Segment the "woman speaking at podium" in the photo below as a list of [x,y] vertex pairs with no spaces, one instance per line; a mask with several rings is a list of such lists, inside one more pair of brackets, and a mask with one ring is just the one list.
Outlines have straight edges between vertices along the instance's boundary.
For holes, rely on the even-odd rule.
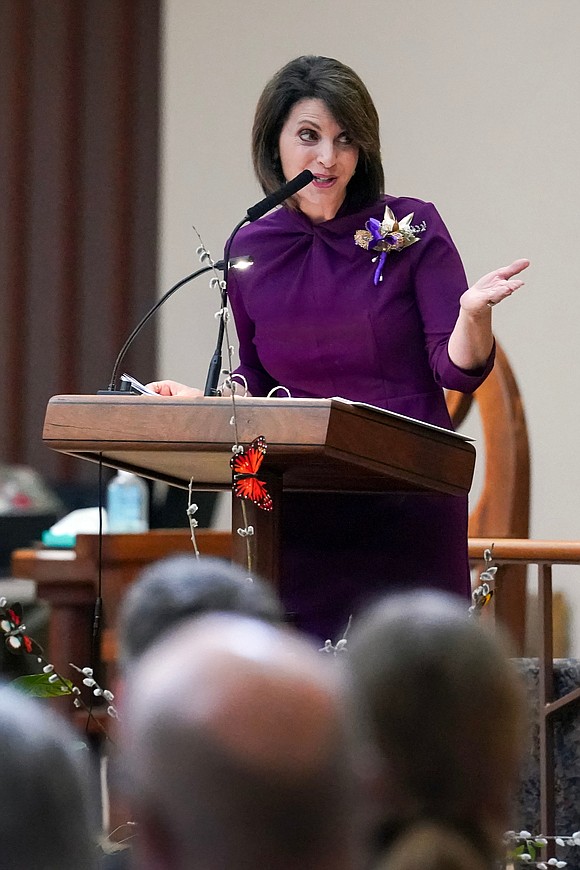
[[[239,338],[240,374],[245,377],[250,395],[263,396],[281,384],[294,397],[325,398],[336,396],[364,402],[451,429],[443,389],[474,392],[493,367],[492,308],[524,284],[517,276],[529,263],[522,259],[487,274],[469,288],[459,255],[434,205],[414,198],[385,195],[377,112],[365,85],[353,70],[331,57],[303,56],[288,63],[267,83],[256,108],[252,138],[254,172],[267,195],[307,168],[314,180],[277,210],[240,230],[233,242],[231,255],[252,254],[253,269],[229,273],[228,292]],[[297,625],[323,639],[339,637],[350,615],[383,591],[414,585],[437,587],[468,597],[470,592],[467,547],[467,497],[399,492],[384,494],[285,494],[281,593],[286,609]],[[169,380],[149,385],[161,395],[202,395],[199,391]]]

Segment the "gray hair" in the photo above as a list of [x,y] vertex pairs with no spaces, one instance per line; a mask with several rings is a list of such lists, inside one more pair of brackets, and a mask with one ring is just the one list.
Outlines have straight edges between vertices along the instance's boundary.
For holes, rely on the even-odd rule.
[[19,870],[23,868],[38,870],[89,870],[96,867],[97,848],[91,828],[88,789],[88,767],[85,763],[80,742],[72,730],[43,704],[25,696],[8,686],[0,686],[0,744],[2,748],[2,774],[0,778],[0,841],[2,845],[2,870]]

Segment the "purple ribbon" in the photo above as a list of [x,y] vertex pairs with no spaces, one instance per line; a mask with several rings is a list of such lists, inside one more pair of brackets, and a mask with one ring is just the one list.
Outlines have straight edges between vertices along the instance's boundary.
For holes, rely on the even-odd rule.
[[[382,241],[383,237],[381,233],[381,222],[376,219],[371,217],[366,223],[366,228],[371,234],[373,238],[374,242]],[[370,242],[369,243],[369,247],[373,247]]]
[[[369,233],[370,232],[374,243],[384,240],[381,232],[381,222],[374,218],[370,218],[366,223],[366,227]],[[374,275],[374,284],[376,287],[382,278],[382,271],[386,258],[387,251],[382,251],[379,257],[377,266]],[[374,249],[374,244],[369,241],[369,248]]]

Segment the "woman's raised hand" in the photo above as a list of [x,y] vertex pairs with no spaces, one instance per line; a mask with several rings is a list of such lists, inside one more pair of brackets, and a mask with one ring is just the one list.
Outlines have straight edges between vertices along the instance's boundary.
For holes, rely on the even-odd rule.
[[523,280],[514,277],[529,266],[529,259],[518,259],[508,266],[504,266],[485,275],[481,278],[462,295],[460,301],[461,308],[468,314],[476,314],[485,312],[487,308],[491,308],[509,296],[525,284]]
[[146,386],[154,392],[161,396],[168,396],[193,398],[203,396],[203,391],[197,388],[191,387],[172,380],[163,380],[155,382],[149,382]]

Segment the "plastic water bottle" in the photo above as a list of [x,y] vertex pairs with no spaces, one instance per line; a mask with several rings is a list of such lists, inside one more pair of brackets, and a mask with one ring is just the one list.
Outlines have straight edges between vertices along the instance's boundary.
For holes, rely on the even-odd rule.
[[144,480],[130,472],[120,469],[117,474],[109,483],[107,489],[107,509],[108,529],[109,533],[140,533],[148,530],[148,490]]

